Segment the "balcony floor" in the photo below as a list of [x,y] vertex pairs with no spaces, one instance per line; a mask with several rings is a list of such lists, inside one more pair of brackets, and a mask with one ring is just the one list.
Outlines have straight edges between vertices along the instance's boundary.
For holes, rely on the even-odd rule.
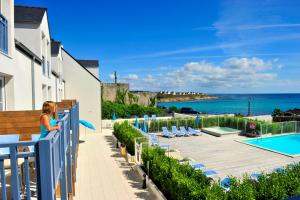
[[116,200],[120,199],[124,200],[143,199],[153,199],[146,190],[141,189],[142,182],[136,174],[120,155],[115,146],[112,136],[112,129],[103,129],[102,133],[96,133],[86,130],[86,137],[84,132],[81,133],[81,140],[86,141],[79,144],[79,150],[77,172],[76,193],[75,200]]

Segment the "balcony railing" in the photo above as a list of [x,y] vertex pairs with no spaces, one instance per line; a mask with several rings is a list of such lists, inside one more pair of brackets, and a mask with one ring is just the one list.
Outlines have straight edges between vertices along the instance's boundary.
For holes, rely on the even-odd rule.
[[6,54],[8,53],[8,23],[5,17],[4,16],[0,14],[0,51]]
[[[78,102],[69,109],[63,109],[66,111],[60,113],[58,122],[61,126],[61,131],[51,131],[46,137],[35,142],[33,141],[23,141],[11,143],[0,144],[0,149],[5,148],[9,148],[9,154],[0,154],[0,171],[1,183],[0,187],[1,195],[1,200],[12,199],[20,200],[23,195],[26,196],[26,199],[31,199],[31,190],[34,185],[30,176],[30,161],[34,160],[35,166],[33,169],[36,177],[36,184],[37,198],[40,199],[54,200],[57,196],[57,188],[60,187],[60,199],[71,199],[74,194],[73,190],[76,174],[76,162],[79,140],[79,106]],[[11,187],[7,188],[7,171],[11,171]],[[4,163],[10,160],[10,170],[5,169]],[[19,165],[20,161],[23,162],[22,175],[19,174]],[[24,183],[23,187],[20,187],[21,183]],[[9,120],[10,114],[7,114]]]

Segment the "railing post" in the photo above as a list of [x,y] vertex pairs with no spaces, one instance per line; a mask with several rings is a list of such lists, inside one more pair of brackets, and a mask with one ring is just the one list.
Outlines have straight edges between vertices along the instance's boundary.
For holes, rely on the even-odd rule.
[[43,199],[51,200],[55,200],[56,197],[55,190],[54,182],[53,165],[52,166],[53,160],[50,140],[45,139],[41,139],[38,143],[36,150],[36,158],[37,176],[38,196],[38,200],[45,200]]
[[0,160],[0,169],[1,181],[2,189],[1,187],[2,191],[2,198],[3,200],[7,199],[6,186],[6,180],[5,171],[4,164],[4,160]]
[[66,161],[67,151],[66,153],[67,148],[67,144],[65,126],[65,119],[62,123],[62,126],[60,132],[61,144],[61,153],[60,151],[61,157],[61,168],[60,185],[61,199],[63,200],[67,200],[67,191],[66,186],[67,188],[66,171]]
[[[76,110],[77,104],[75,104],[75,106],[70,109],[71,113],[70,114],[71,122],[70,126],[71,124],[72,134],[72,161],[74,168],[74,169],[76,169],[76,156],[77,140],[77,132],[75,123],[76,119]],[[76,170],[75,170],[74,171],[75,181],[76,179]]]
[[20,196],[19,181],[18,170],[18,166],[17,152],[16,152],[17,150],[15,146],[10,146],[10,153],[11,169],[12,177],[11,175],[12,189],[12,196],[14,200],[20,200]]
[[67,159],[67,163],[68,171],[67,169],[68,185],[68,193],[71,194],[73,193],[72,182],[73,184],[72,179],[72,167],[71,154],[70,137],[71,133],[70,135],[70,116],[69,114],[68,120],[66,124],[65,131],[66,129],[67,137],[69,142],[68,145]]

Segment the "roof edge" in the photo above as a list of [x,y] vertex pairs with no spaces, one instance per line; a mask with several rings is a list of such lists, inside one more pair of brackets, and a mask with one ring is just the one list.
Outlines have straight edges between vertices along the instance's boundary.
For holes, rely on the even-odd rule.
[[85,67],[78,62],[77,59],[74,58],[66,49],[62,47],[61,49],[67,53],[75,62],[85,70],[93,77],[100,83],[102,83],[100,79],[98,78],[87,69],[85,68],[87,67]]

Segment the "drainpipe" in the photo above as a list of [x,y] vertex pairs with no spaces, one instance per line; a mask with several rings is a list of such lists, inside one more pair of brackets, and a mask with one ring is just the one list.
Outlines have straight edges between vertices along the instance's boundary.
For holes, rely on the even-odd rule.
[[35,76],[34,63],[35,57],[33,57],[31,63],[31,77],[32,93],[32,110],[33,110],[37,109],[35,107]]
[[[58,94],[59,96],[58,91],[58,86],[57,81],[58,83],[57,77],[53,76],[55,77],[55,92],[56,98],[56,102],[58,102]],[[59,77],[58,78],[59,80]]]

